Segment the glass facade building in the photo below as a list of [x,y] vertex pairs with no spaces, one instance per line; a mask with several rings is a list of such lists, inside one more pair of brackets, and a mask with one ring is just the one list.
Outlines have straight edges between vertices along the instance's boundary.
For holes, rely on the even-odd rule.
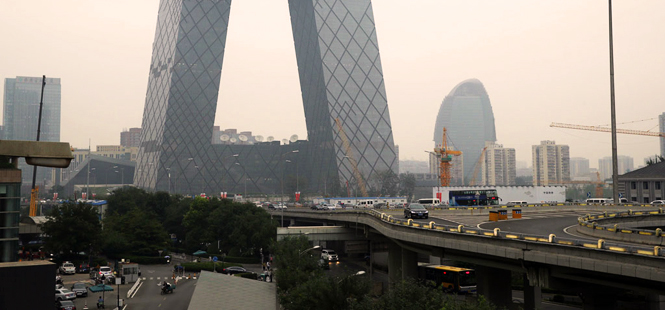
[[[3,103],[3,115],[4,133],[0,139],[35,141],[37,136],[42,83],[42,77],[29,77],[19,76],[15,78],[6,78],[5,83]],[[61,83],[60,78],[46,78],[46,84],[44,88],[40,141],[55,142],[60,142],[61,110]],[[26,164],[24,159],[20,159],[19,167],[23,172],[23,183],[32,183],[33,167]],[[40,167],[37,171],[38,184],[47,179],[51,180],[51,168]]]
[[289,1],[299,74],[309,140],[282,145],[277,142],[263,142],[241,145],[211,143],[231,1],[219,0],[195,1],[161,0],[142,127],[142,135],[134,183],[139,187],[193,194],[205,191],[215,196],[217,192],[235,192],[288,193],[294,190],[324,191],[336,189],[344,182],[357,183],[357,179],[370,180],[374,174],[387,170],[397,171],[397,157],[394,145],[372,12],[370,1]]
[[[455,86],[449,95],[445,97],[441,105],[437,116],[433,138],[436,146],[442,143],[443,128],[447,128],[448,140],[448,145],[462,152],[464,167],[464,184],[468,184],[473,179],[474,167],[478,162],[486,142],[496,142],[495,122],[491,105],[488,95],[482,83],[476,79],[468,79]],[[475,175],[477,185],[482,179],[480,175]]]

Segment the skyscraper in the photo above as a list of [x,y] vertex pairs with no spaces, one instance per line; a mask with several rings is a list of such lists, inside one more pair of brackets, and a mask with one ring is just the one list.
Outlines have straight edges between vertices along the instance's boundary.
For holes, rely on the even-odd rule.
[[[442,143],[443,128],[446,127],[448,135],[448,144],[453,146],[457,150],[462,151],[463,155],[465,185],[474,178],[473,174],[475,165],[478,164],[479,159],[486,142],[496,142],[495,123],[491,104],[487,93],[482,83],[476,79],[469,79],[458,84],[442,102],[437,116],[433,138],[435,146]],[[476,175],[476,182],[480,182],[482,176]]]
[[516,173],[515,148],[504,148],[503,145],[487,142],[486,145],[486,150],[481,170],[482,176],[482,185],[503,186],[515,185]]
[[541,144],[532,146],[533,172],[533,186],[543,186],[560,184],[564,181],[570,181],[570,164],[569,149],[568,145],[558,145],[553,141],[541,141]]
[[140,187],[162,189],[171,188],[173,174],[179,175],[188,192],[209,190],[226,190],[249,178],[252,186],[261,191],[283,190],[286,174],[295,171],[296,187],[300,177],[309,180],[310,189],[332,188],[341,182],[364,183],[377,173],[389,170],[397,173],[397,157],[394,144],[371,5],[371,1],[309,0],[289,1],[290,11],[308,135],[308,141],[295,141],[287,146],[275,141],[244,145],[211,143],[231,0],[188,1],[178,0],[161,0],[143,121],[143,130],[135,183]]
[[[42,84],[42,77],[31,77],[19,76],[15,78],[6,78],[5,82],[3,106],[4,139],[11,140],[21,140],[36,141],[37,135]],[[47,78],[45,82],[42,112],[40,141],[60,142],[61,104],[61,84],[60,78]],[[20,160],[19,166],[23,171],[22,176],[24,184],[32,181],[32,166],[26,165],[24,160]],[[37,180],[41,183],[46,179],[51,179],[50,168],[38,168]]]

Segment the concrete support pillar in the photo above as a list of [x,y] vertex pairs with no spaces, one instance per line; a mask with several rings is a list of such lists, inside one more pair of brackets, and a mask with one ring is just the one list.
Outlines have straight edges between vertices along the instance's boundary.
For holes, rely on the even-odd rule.
[[479,295],[483,295],[486,299],[495,305],[499,308],[504,307],[510,309],[512,304],[511,275],[511,271],[501,269],[483,266],[477,266],[476,272],[477,282],[477,290]]
[[528,278],[526,274],[523,275],[524,289],[524,301],[523,310],[532,310],[541,309],[542,295],[541,288],[538,286],[531,286],[529,282]]
[[289,226],[296,226],[296,222],[295,219],[291,219],[289,222]]
[[663,295],[649,294],[648,296],[647,294],[648,308],[650,310],[665,310],[665,296]]
[[390,287],[393,287],[394,284],[401,282],[402,278],[402,250],[400,246],[396,244],[391,242],[388,247],[389,248],[388,255],[388,271],[389,275]]
[[406,280],[410,278],[413,279],[418,279],[418,256],[416,252],[403,248],[402,247],[401,255],[402,254],[401,259],[402,279]]

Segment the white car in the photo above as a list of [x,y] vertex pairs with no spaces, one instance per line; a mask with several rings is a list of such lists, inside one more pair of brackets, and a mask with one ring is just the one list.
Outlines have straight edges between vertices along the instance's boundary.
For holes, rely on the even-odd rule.
[[64,288],[60,288],[62,289],[56,289],[55,292],[55,300],[56,302],[62,300],[68,300],[75,299],[76,297],[76,293]]
[[650,203],[653,205],[661,205],[665,204],[665,200],[655,200]]
[[327,204],[324,206],[324,210],[336,210],[337,208],[337,206],[332,204]]
[[321,258],[329,262],[335,262],[339,261],[339,258],[337,254],[334,250],[328,249],[323,249],[321,254]]
[[60,266],[59,270],[61,274],[75,274],[76,270],[76,269],[73,263],[69,262],[65,262]]
[[111,267],[105,266],[99,267],[98,278],[102,278],[102,274],[105,278],[106,279],[113,276]]

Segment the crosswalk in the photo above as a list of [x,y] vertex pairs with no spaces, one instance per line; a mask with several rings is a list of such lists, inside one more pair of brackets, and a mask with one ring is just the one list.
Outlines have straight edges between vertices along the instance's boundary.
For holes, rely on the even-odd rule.
[[156,281],[170,280],[174,280],[178,281],[190,279],[194,280],[198,279],[196,275],[188,277],[186,276],[178,276],[174,278],[173,276],[168,276],[160,277],[162,276],[154,277],[142,277],[141,280],[144,281],[151,281],[158,280]]

